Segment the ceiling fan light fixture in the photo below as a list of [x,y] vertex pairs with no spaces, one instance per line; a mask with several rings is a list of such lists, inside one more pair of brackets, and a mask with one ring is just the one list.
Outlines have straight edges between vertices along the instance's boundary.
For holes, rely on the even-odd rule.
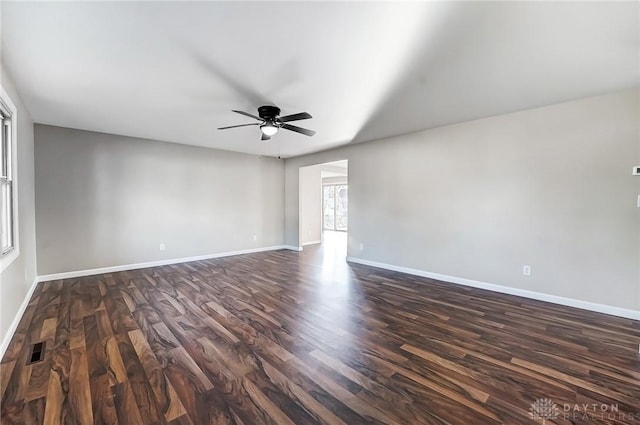
[[290,124],[289,122],[309,119],[313,117],[308,112],[303,112],[282,116],[280,116],[280,108],[272,105],[263,105],[258,108],[258,115],[253,114],[238,110],[231,110],[234,112],[252,118],[260,122],[221,127],[217,129],[223,130],[240,127],[250,126],[254,125],[259,126],[262,134],[261,140],[264,141],[270,140],[272,136],[279,132],[280,128],[308,136],[312,136],[317,132]]
[[278,131],[279,128],[273,123],[271,122],[267,122],[264,124],[260,125],[260,128],[263,134],[267,136],[271,136],[275,135]]

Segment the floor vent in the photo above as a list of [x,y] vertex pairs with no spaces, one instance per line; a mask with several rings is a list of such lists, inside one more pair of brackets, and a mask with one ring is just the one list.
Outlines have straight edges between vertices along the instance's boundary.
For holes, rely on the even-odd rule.
[[44,359],[45,349],[45,342],[34,343],[31,350],[31,354],[28,361],[27,360],[27,365],[28,365],[42,361]]

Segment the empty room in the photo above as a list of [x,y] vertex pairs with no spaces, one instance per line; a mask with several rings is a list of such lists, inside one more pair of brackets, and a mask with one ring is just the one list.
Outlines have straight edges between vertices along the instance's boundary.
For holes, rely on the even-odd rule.
[[1,1],[0,10],[0,423],[32,425],[275,425],[349,425],[640,424],[640,1],[287,1]]

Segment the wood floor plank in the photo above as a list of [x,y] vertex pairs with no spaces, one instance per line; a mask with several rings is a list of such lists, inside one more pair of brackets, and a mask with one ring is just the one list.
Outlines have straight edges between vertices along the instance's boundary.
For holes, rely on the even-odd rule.
[[115,408],[120,424],[141,425],[151,424],[144,421],[139,410],[134,393],[128,382],[124,382],[114,385],[112,388]]
[[10,381],[10,378],[13,372],[16,362],[17,361],[13,360],[5,363],[0,363],[0,398],[4,398],[5,391]]
[[89,425],[93,424],[92,404],[91,400],[90,387],[86,350],[81,347],[71,349],[71,355],[69,397],[70,408],[73,411],[79,425]]
[[327,374],[315,368],[309,368],[301,359],[295,358],[288,362],[294,364],[297,369],[318,385],[329,394],[366,419],[370,423],[377,423],[390,425],[397,424],[402,424],[401,420],[392,417],[393,413],[380,410],[379,406],[369,404],[361,398],[357,394],[342,386]]
[[31,375],[29,379],[29,384],[24,397],[25,401],[35,400],[41,398],[46,397],[49,384],[50,371],[54,349],[54,344],[58,320],[58,317],[51,317],[44,320],[38,341],[45,343],[45,349],[44,360],[37,364],[31,365]]
[[[547,398],[559,405],[617,405],[618,417],[588,417],[588,424],[629,424],[628,415],[640,414],[640,387],[640,322],[394,272],[333,260],[319,247],[310,247],[301,253],[281,250],[39,283],[0,365],[1,424],[193,425],[228,424],[364,425],[397,424],[425,425],[512,424],[533,423],[528,409],[536,399]],[[32,344],[45,341],[44,360],[27,366]],[[563,408],[556,425],[582,422],[564,416]]]
[[26,424],[39,424],[44,423],[44,413],[46,404],[46,400],[43,396],[42,398],[32,400],[28,402],[24,405],[23,416],[23,422]]
[[170,355],[175,364],[179,365],[189,378],[193,385],[198,391],[203,392],[213,389],[213,385],[211,382],[183,347],[179,347],[171,350]]
[[171,421],[187,413],[177,395],[171,383],[166,377],[161,366],[148,343],[144,335],[140,330],[129,331],[129,336],[145,371],[146,375],[155,394],[158,403],[167,421]]
[[297,425],[291,419],[274,404],[272,402],[255,384],[248,379],[243,379],[242,382],[243,387],[246,391],[250,399],[263,411],[277,424],[288,425]]
[[49,387],[48,387],[46,403],[44,414],[44,424],[51,425],[57,425],[61,423],[62,409],[63,405],[65,402],[65,395],[62,386],[62,380],[59,371],[54,369],[50,371],[51,376],[48,382]]
[[[126,371],[126,381],[115,385],[113,390],[116,397],[116,409],[121,420],[117,397],[118,392],[123,392],[122,395],[127,397],[126,404],[127,408],[130,408],[129,391],[133,394],[137,410],[144,424],[159,424],[163,416],[158,405],[149,382],[146,376],[140,359],[137,355],[127,333],[122,334],[116,334],[114,338],[117,342],[117,346],[121,356],[124,367]],[[117,393],[115,387],[119,387]]]
[[295,400],[311,413],[318,423],[329,425],[347,425],[344,421],[337,416],[329,409],[303,389],[290,380],[281,372],[276,368],[272,366],[265,359],[260,359],[262,367],[266,374],[272,381],[279,388],[293,400]]
[[96,376],[92,376],[90,383],[92,412],[95,425],[114,425],[118,424],[118,420],[114,402],[115,395],[111,390],[111,381],[107,373]]

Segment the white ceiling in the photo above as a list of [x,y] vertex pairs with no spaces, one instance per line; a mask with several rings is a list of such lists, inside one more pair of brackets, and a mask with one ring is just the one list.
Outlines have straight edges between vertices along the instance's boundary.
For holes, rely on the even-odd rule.
[[[273,156],[293,156],[337,146],[520,110],[639,85],[640,44],[639,3],[555,2],[193,2],[2,2],[2,58],[35,122]],[[229,110],[240,109],[253,113],[260,104],[277,104],[285,114],[307,111],[315,118],[294,123],[318,131],[312,138],[283,130],[269,142],[260,142],[257,126],[218,132],[217,127],[252,122]]]

